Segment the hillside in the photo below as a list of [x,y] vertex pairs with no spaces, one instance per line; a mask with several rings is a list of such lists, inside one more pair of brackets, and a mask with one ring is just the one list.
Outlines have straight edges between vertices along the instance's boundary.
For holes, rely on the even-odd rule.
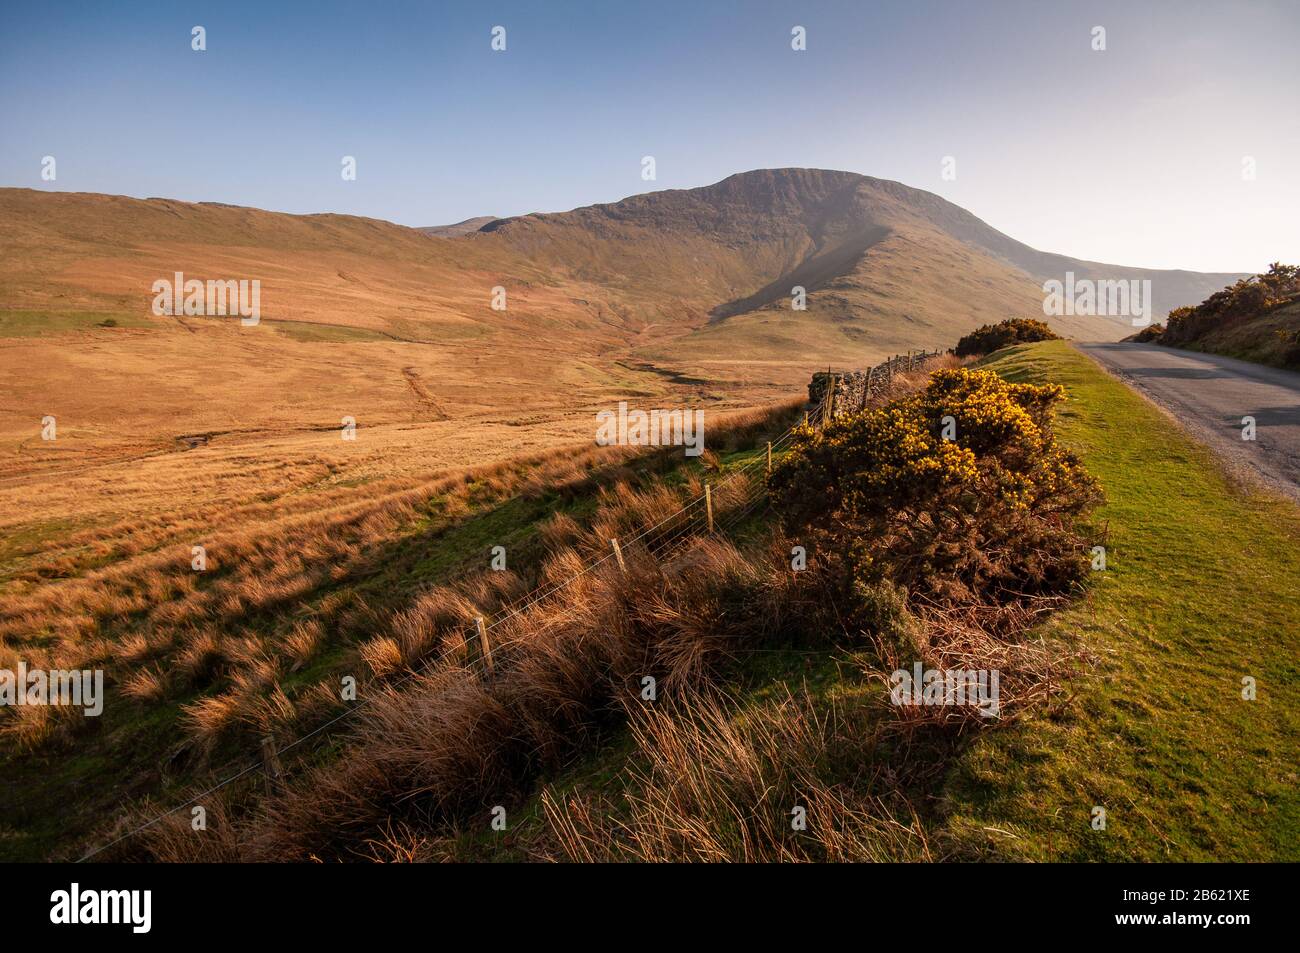
[[1245,321],[1210,331],[1197,339],[1178,346],[1234,357],[1282,368],[1300,369],[1300,299],[1293,303]]
[[[851,173],[785,168],[738,174],[709,187],[646,193],[613,204],[505,219],[477,218],[453,225],[415,229],[343,215],[293,216],[221,204],[0,189],[0,241],[7,252],[0,278],[0,307],[136,311],[149,297],[143,278],[186,268],[196,274],[261,271],[272,317],[391,331],[413,312],[432,337],[467,321],[499,328],[505,313],[482,314],[490,283],[467,300],[462,291],[473,281],[495,280],[520,293],[524,322],[539,308],[570,315],[587,331],[611,325],[636,333],[650,322],[691,327],[773,306],[788,308],[791,285],[801,284],[814,294],[804,319],[846,321],[860,308],[886,319],[903,316],[890,305],[892,294],[912,295],[911,317],[921,321],[951,320],[941,310],[996,308],[1001,291],[1020,285],[1017,305],[1041,307],[1041,280],[1064,275],[1151,278],[1157,312],[1196,300],[1232,276],[1134,269],[1082,261],[1032,250],[931,193]],[[1104,322],[1062,318],[1063,330],[1111,335]],[[542,300],[528,294],[535,284],[586,295]],[[448,235],[463,240],[434,243],[423,239]]]
[[[0,366],[7,398],[0,410],[0,494],[9,524],[149,511],[164,498],[175,467],[212,473],[203,497],[238,504],[252,489],[224,477],[251,459],[310,480],[363,481],[458,462],[468,442],[481,463],[590,436],[592,413],[621,399],[716,409],[752,406],[799,389],[813,366],[868,364],[892,353],[947,345],[979,324],[1041,310],[1041,280],[1024,268],[1091,266],[1034,253],[934,195],[895,183],[842,172],[785,168],[739,174],[706,188],[649,193],[607,205],[500,220],[452,237],[348,215],[288,215],[220,204],[13,189],[0,190]],[[261,281],[261,322],[249,328],[227,319],[152,315],[152,282],[179,272],[192,279],[247,278]],[[1066,335],[1114,339],[1125,329],[1104,318],[1054,320]],[[111,467],[129,464],[133,492],[109,501],[99,489],[123,480]],[[64,478],[32,504],[26,480],[54,471]],[[356,418],[363,440],[342,445],[337,432],[343,417]],[[809,290],[807,311],[790,311],[788,295],[796,282]],[[39,421],[48,415],[59,421],[58,441],[40,440]],[[1218,284],[1217,277],[1177,274],[1178,282]],[[496,286],[508,293],[506,310],[490,307]]]

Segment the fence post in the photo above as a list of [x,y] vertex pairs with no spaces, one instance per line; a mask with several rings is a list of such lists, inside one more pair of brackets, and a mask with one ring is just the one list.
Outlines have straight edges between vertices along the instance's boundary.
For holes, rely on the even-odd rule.
[[772,445],[771,441],[767,441],[766,458],[766,474],[770,477],[772,469]]
[[711,535],[714,531],[713,511],[711,496],[711,486],[706,482],[705,489],[706,514],[707,518],[708,531]]
[[274,738],[271,734],[263,735],[262,744],[263,767],[266,778],[268,791],[273,793],[279,785],[283,771],[280,763]]
[[612,538],[611,542],[613,550],[618,566],[623,573],[626,573],[626,567],[619,543],[617,538]]
[[476,628],[480,644],[480,650],[489,674],[493,673],[494,669],[491,648],[483,617],[480,616],[475,619]]

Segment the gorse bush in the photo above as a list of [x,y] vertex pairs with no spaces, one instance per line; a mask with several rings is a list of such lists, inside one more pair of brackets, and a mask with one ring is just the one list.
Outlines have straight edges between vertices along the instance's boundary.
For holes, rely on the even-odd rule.
[[991,325],[984,325],[959,340],[956,349],[957,356],[986,355],[1013,344],[1060,339],[1058,335],[1043,321],[1024,318],[1013,318]]
[[1166,329],[1163,324],[1155,323],[1143,328],[1123,340],[1138,343],[1145,343],[1154,342],[1159,343]]
[[957,369],[935,372],[925,390],[880,408],[835,420],[820,433],[801,427],[790,450],[768,482],[774,502],[791,534],[810,533],[818,552],[844,563],[854,588],[888,582],[946,602],[1063,592],[1086,571],[1088,548],[1074,530],[1075,520],[1100,500],[1100,489],[1075,456],[1057,443],[1050,426],[1054,406],[1065,398],[1058,385],[1013,384],[988,371]]

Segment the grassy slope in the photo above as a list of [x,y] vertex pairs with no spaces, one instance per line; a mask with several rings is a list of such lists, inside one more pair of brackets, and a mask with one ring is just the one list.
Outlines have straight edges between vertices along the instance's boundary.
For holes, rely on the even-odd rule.
[[[1008,349],[986,364],[1012,380],[1062,382],[1071,395],[1059,422],[1061,436],[1080,451],[1107,491],[1108,503],[1096,516],[1109,527],[1108,568],[1087,601],[1057,616],[1047,628],[1056,636],[1085,639],[1103,659],[1096,678],[1083,687],[1072,710],[1062,718],[1037,717],[1005,732],[989,734],[967,752],[948,789],[949,829],[965,847],[1039,859],[1098,860],[1297,859],[1300,855],[1300,805],[1296,797],[1296,740],[1300,735],[1297,659],[1300,639],[1295,623],[1300,607],[1300,516],[1290,504],[1229,486],[1208,452],[1192,442],[1157,410],[1065,343],[1053,342]],[[1107,810],[1107,830],[1092,831],[1088,815],[1095,804]],[[1257,678],[1258,700],[1241,700],[1242,676]]]
[[1279,309],[1264,316],[1250,319],[1210,333],[1184,346],[1190,350],[1216,353],[1277,367],[1295,367],[1294,363],[1288,364],[1286,356],[1291,347],[1290,342],[1300,335],[1300,302]]
[[[834,367],[862,367],[910,350],[945,347],[980,324],[1001,320],[1007,313],[1040,314],[1042,296],[1036,284],[1019,273],[1008,273],[1003,263],[936,232],[918,231],[893,235],[873,247],[861,260],[823,286],[811,286],[806,312],[791,311],[790,288],[798,279],[783,281],[781,294],[771,306],[715,321],[682,337],[646,345],[637,352],[650,359],[708,374],[728,373],[728,365],[739,365],[735,373],[753,373],[753,364],[781,360],[805,372],[824,363],[828,354]],[[1112,340],[1123,334],[1119,324],[1104,318],[1048,319],[1061,335],[1086,340]]]
[[[191,771],[170,764],[177,747],[183,705],[212,694],[212,686],[186,692],[160,706],[146,707],[117,697],[112,682],[103,725],[76,740],[75,748],[63,746],[31,753],[0,749],[0,767],[12,783],[0,789],[0,860],[39,861],[96,825],[123,814],[125,796],[156,795],[164,805],[178,800],[196,778],[207,778],[203,764]],[[513,558],[525,561],[538,550],[537,531],[548,518],[560,511],[579,518],[593,509],[592,498],[566,499],[555,493],[499,499],[479,482],[468,483],[465,512],[445,513],[446,498],[436,495],[420,508],[416,518],[375,543],[374,567],[351,573],[338,582],[324,582],[300,601],[295,618],[308,616],[326,601],[364,599],[375,605],[401,600],[422,587],[454,579],[481,564],[494,545],[505,545]],[[355,667],[352,641],[333,635],[306,667],[279,680],[290,696],[343,665]],[[0,581],[10,574],[22,556],[22,545],[58,546],[69,527],[56,523],[12,540],[0,539]],[[212,764],[249,759],[248,738],[222,745],[213,755]],[[283,623],[268,616],[256,619],[268,631]],[[111,786],[94,782],[112,776]]]

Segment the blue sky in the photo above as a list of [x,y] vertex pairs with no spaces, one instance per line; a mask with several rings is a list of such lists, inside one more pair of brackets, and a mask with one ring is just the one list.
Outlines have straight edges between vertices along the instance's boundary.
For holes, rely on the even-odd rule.
[[[853,170],[935,191],[1034,247],[1113,263],[1208,270],[1261,270],[1271,259],[1300,262],[1300,1],[1126,0],[1122,2],[711,2],[249,3],[217,3],[6,3],[0,6],[0,185],[220,201],[292,212],[345,211],[415,225],[570,208],[654,189],[696,187],[748,169],[790,165]],[[357,181],[340,178],[342,156],[357,157]],[[807,51],[790,50],[790,30],[807,28]],[[643,155],[656,157],[657,181],[641,181]],[[41,159],[57,158],[57,181],[41,181]],[[194,25],[207,29],[207,51],[189,48]],[[507,51],[489,48],[494,25],[506,27]],[[940,178],[943,156],[956,157],[956,180]],[[1091,50],[1093,26],[1106,29],[1106,51]],[[1254,158],[1256,178],[1242,179],[1246,156]]]

